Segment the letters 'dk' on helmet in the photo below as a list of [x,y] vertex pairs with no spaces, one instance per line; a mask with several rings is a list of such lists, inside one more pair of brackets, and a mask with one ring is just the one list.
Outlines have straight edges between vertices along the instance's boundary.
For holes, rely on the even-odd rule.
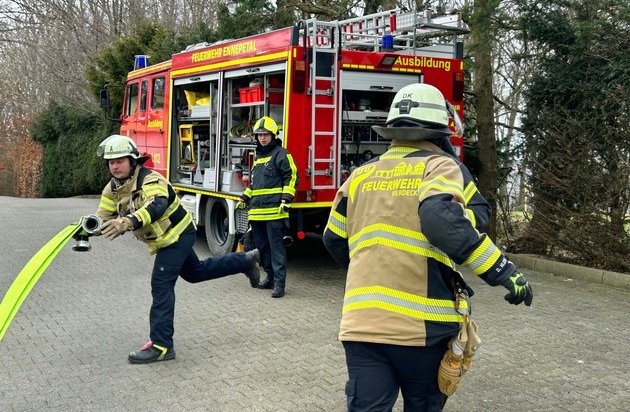
[[116,159],[126,157],[130,157],[139,163],[143,163],[150,157],[146,156],[141,156],[135,143],[131,138],[120,135],[111,135],[100,143],[97,149],[97,155],[102,156],[104,160]]
[[413,141],[437,139],[445,136],[449,136],[453,133],[449,128],[449,115],[447,109],[447,104],[441,92],[433,86],[425,84],[416,83],[403,87],[396,93],[391,106],[386,123],[386,127],[380,126],[372,126],[373,130],[378,134],[386,138],[403,141]]
[[273,139],[277,136],[278,130],[278,126],[274,120],[267,116],[264,116],[258,120],[255,124],[253,130],[253,134],[264,133],[270,133]]

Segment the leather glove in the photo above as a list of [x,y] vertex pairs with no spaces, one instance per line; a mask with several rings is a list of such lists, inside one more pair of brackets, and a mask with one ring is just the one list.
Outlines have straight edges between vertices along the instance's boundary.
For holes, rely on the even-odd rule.
[[517,305],[524,302],[526,306],[530,306],[533,299],[533,294],[532,289],[527,280],[522,273],[517,272],[504,282],[503,281],[503,286],[507,288],[510,293],[506,294],[504,298],[507,301],[511,304]]
[[284,203],[284,202],[280,204],[279,209],[279,213],[283,213],[287,212],[287,214],[290,210],[291,206],[289,203]]
[[108,221],[104,223],[102,227],[101,232],[107,239],[112,240],[133,228],[133,224],[130,218],[124,217],[113,219]]

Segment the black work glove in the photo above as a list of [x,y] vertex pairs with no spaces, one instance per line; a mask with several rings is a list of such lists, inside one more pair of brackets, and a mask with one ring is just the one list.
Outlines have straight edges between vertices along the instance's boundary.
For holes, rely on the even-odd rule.
[[530,306],[533,299],[533,291],[527,280],[522,273],[518,272],[511,276],[505,281],[503,282],[503,286],[507,288],[510,293],[506,294],[504,298],[507,301],[511,304],[517,305],[524,302],[526,306]]

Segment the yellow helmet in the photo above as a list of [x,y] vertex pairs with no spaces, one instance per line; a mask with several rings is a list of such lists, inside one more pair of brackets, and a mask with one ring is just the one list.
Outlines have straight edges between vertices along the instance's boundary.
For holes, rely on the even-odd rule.
[[119,135],[111,135],[100,143],[97,149],[97,155],[102,156],[104,160],[116,159],[126,157],[130,157],[143,164],[148,158],[148,156],[141,156],[135,143],[130,137]]
[[397,140],[422,140],[433,139],[451,135],[453,133],[449,128],[449,114],[446,102],[442,94],[436,87],[426,84],[416,83],[403,87],[396,93],[391,106],[386,123],[386,127],[380,126],[372,126],[373,130],[381,136]]
[[253,130],[253,134],[262,133],[269,133],[275,138],[278,132],[278,126],[274,120],[267,116],[264,116],[258,120],[255,124]]

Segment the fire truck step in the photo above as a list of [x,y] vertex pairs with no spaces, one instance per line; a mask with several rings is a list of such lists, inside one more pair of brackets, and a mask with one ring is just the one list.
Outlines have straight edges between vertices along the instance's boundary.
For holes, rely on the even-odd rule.
[[333,75],[333,77],[323,76],[315,76],[315,80],[332,81],[333,81],[336,79]]

